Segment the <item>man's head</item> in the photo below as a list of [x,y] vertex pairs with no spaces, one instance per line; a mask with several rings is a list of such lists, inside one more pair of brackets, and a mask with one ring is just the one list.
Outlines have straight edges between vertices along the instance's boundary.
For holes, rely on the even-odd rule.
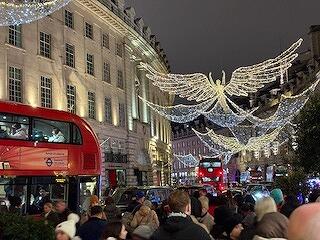
[[145,195],[143,191],[138,191],[136,194],[136,200],[140,203],[142,204],[143,203],[145,199]]
[[179,213],[179,212],[184,213],[190,215],[191,213],[191,201],[189,196],[186,192],[179,190],[173,191],[170,195],[168,200],[169,206],[172,212]]
[[320,203],[313,203],[311,204],[303,205],[295,210],[290,217],[288,232],[288,239],[291,240],[318,240],[319,238],[320,220]]
[[59,213],[65,212],[64,211],[66,208],[67,207],[65,201],[61,200],[58,200],[55,205],[56,211]]
[[57,128],[53,128],[52,133],[53,135],[57,135],[60,131],[61,130]]
[[202,210],[202,214],[204,214],[208,211],[209,207],[209,199],[207,197],[203,196],[202,195],[199,199],[199,200],[201,204]]
[[101,219],[103,216],[103,210],[101,206],[94,206],[92,207],[91,208],[91,212],[90,210],[91,214],[91,217],[96,217]]

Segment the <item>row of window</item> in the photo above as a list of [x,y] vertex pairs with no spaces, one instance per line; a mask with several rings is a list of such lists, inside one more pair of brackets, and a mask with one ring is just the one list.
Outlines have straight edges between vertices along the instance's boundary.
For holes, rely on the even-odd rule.
[[26,116],[17,115],[8,113],[0,113],[0,139],[32,140],[33,141],[45,142],[60,143],[82,144],[82,139],[81,134],[79,128],[75,124],[66,122],[50,120],[43,119],[34,117],[30,118]]
[[[52,50],[51,48],[52,44],[51,35],[44,32],[40,32],[39,53],[42,57],[51,58]],[[22,47],[22,32],[21,25],[16,25],[14,26],[9,26],[9,44],[19,47]],[[74,46],[66,42],[65,49],[65,64],[70,67],[75,68],[75,46]],[[87,52],[86,59],[86,73],[95,76],[95,68],[94,55]],[[110,70],[110,65],[108,62],[104,62],[103,67],[103,81],[111,83]],[[124,90],[124,85],[123,72],[120,70],[118,70],[117,77],[117,87]],[[73,14],[67,11],[66,10],[65,19],[66,26],[73,28]],[[93,34],[93,26],[87,23],[86,24],[85,32],[86,37],[92,38]],[[102,42],[103,47],[109,48],[109,35],[103,33]],[[122,57],[122,45],[117,43],[116,54]]]
[[[17,68],[9,66],[9,71],[8,77],[9,89],[9,101],[22,102],[22,69]],[[44,76],[41,76],[40,89],[41,103],[41,107],[52,108],[52,79]],[[67,85],[66,93],[67,101],[67,107],[68,111],[72,113],[76,113],[76,87],[72,85]],[[92,119],[96,119],[96,102],[95,93],[88,91],[88,117]],[[111,98],[107,97],[105,99],[105,121],[112,124],[112,105]],[[119,103],[119,127],[126,127],[126,109],[124,103]]]
[[[9,26],[9,43],[18,47],[22,47],[22,30],[21,25],[16,25],[14,26]],[[73,13],[67,10],[65,10],[65,26],[74,29],[74,17]],[[84,33],[85,37],[92,39],[94,38],[94,29],[93,25],[87,22],[85,22],[85,26]],[[103,33],[102,35],[101,44],[102,42],[102,47],[110,49],[110,43],[109,34],[107,33]],[[115,54],[120,57],[124,56],[123,55],[123,46],[120,42],[116,44],[116,49]],[[41,33],[40,35],[40,42],[44,40],[45,40],[46,44],[51,39],[44,39],[48,36],[41,36]]]

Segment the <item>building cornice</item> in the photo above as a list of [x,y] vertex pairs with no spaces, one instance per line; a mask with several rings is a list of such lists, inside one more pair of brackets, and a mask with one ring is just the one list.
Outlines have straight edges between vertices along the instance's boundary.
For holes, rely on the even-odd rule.
[[131,46],[132,46],[145,57],[149,59],[153,66],[163,72],[169,72],[167,67],[162,60],[161,56],[155,50],[146,39],[145,39],[133,28],[137,27],[131,21],[128,16],[123,13],[122,12],[124,20],[119,17],[114,13],[108,9],[105,5],[101,3],[97,0],[75,0],[74,3],[80,4],[87,9],[96,15],[100,18],[100,20],[104,21],[114,29],[118,33],[122,36],[127,38]]

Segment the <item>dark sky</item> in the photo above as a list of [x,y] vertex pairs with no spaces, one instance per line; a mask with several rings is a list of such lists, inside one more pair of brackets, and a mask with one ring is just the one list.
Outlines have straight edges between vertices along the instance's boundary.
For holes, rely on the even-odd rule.
[[320,0],[126,0],[128,6],[133,6],[136,10],[136,17],[142,16],[146,24],[150,26],[153,34],[157,36],[168,57],[173,73],[213,72],[215,77],[220,78],[222,69],[226,70],[229,76],[236,67],[250,65],[277,55],[300,37],[304,38],[305,42],[300,51],[306,50],[309,46],[308,31],[310,25],[320,24]]

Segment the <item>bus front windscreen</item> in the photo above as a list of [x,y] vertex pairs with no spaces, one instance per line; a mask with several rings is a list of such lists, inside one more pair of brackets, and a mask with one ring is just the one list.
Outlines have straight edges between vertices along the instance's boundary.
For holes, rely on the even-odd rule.
[[213,162],[209,162],[205,161],[206,162],[200,162],[200,167],[207,168],[221,168],[222,166],[222,165],[221,161],[217,162],[218,161]]

